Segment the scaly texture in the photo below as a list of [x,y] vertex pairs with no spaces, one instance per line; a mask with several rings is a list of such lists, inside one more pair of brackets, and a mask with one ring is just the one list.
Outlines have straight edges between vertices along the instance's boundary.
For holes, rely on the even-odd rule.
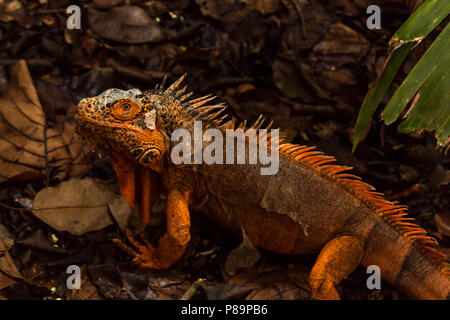
[[[161,192],[166,192],[167,231],[155,249],[142,234],[143,242],[138,241],[129,231],[127,237],[132,247],[116,239],[116,244],[134,257],[134,261],[141,266],[156,269],[167,269],[181,257],[190,239],[190,225],[189,206],[193,207],[238,234],[242,227],[254,245],[272,251],[289,254],[319,254],[310,275],[311,297],[315,299],[339,299],[336,285],[359,265],[379,265],[381,276],[411,297],[426,299],[448,299],[450,292],[449,270],[445,255],[435,249],[437,242],[407,216],[406,207],[386,200],[374,188],[347,171],[352,168],[333,164],[335,159],[314,150],[315,148],[284,143],[266,131],[257,131],[265,124],[262,116],[248,129],[245,121],[238,125],[227,115],[223,104],[208,105],[214,97],[206,96],[189,100],[191,93],[186,93],[186,87],[179,88],[184,76],[164,90],[164,82],[151,91],[143,93],[135,89],[125,91],[111,89],[94,98],[83,99],[79,104],[77,116],[77,132],[111,157],[121,192],[131,207],[138,202],[141,219],[149,223],[152,203]],[[259,169],[265,166],[260,161],[256,164],[187,164],[177,165],[172,162],[171,152],[175,146],[170,137],[177,128],[195,134],[194,122],[201,119],[203,132],[209,128],[219,129],[224,138],[228,128],[248,147],[254,141],[267,144],[268,152],[279,152],[279,171],[273,176],[261,176]],[[195,141],[183,141],[193,154]],[[203,142],[202,149],[210,144]]]

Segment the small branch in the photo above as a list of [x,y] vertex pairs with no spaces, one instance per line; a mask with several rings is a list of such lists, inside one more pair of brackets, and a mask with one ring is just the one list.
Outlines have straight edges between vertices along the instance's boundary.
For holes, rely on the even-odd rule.
[[206,281],[206,279],[202,278],[200,278],[194,282],[191,286],[183,295],[180,299],[181,300],[188,300],[192,298],[196,292],[197,292],[198,288],[202,282]]

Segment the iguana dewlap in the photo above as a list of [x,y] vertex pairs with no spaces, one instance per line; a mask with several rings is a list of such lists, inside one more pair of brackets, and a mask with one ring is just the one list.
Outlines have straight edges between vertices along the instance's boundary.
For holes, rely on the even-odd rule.
[[[369,185],[347,171],[351,168],[332,164],[335,158],[323,155],[309,147],[287,144],[276,141],[274,152],[279,151],[279,171],[273,175],[261,175],[260,164],[174,164],[170,155],[175,143],[169,138],[176,129],[184,128],[191,133],[194,121],[203,120],[203,128],[218,128],[223,132],[228,129],[246,129],[245,124],[235,127],[234,122],[222,117],[223,105],[206,105],[213,98],[205,97],[189,100],[190,94],[185,94],[186,87],[178,89],[183,77],[164,90],[162,85],[151,91],[143,93],[135,89],[126,91],[111,89],[96,97],[84,99],[79,104],[77,115],[77,132],[111,157],[121,192],[131,207],[138,202],[141,219],[149,223],[152,201],[163,191],[166,195],[167,230],[155,249],[148,241],[138,242],[129,231],[127,236],[134,249],[117,240],[120,247],[134,257],[134,261],[140,266],[156,269],[167,269],[181,257],[190,239],[190,220],[189,207],[202,201],[201,211],[230,230],[240,232],[241,225],[255,246],[283,254],[307,254],[318,253],[318,258],[310,274],[311,297],[315,299],[339,299],[335,286],[359,265],[378,265],[381,270],[381,276],[410,297],[422,299],[450,299],[449,269],[444,255],[433,248],[437,241],[406,216],[406,207],[387,201]],[[259,142],[274,142],[269,135],[258,135]],[[259,128],[262,123],[258,120],[250,129]]]

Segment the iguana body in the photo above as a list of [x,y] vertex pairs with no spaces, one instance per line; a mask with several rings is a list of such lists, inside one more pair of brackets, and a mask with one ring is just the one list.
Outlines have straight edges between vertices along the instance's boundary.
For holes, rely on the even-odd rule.
[[[96,97],[82,100],[79,105],[77,117],[78,132],[110,155],[122,193],[131,207],[137,201],[141,218],[145,222],[149,222],[152,202],[159,193],[166,192],[167,231],[154,249],[148,241],[139,242],[127,231],[127,236],[134,249],[117,240],[117,244],[134,257],[134,261],[141,266],[156,269],[167,269],[181,257],[190,239],[190,223],[189,206],[198,205],[198,210],[237,234],[242,228],[255,246],[283,254],[320,254],[310,274],[311,297],[315,299],[339,299],[335,286],[359,265],[376,265],[380,267],[382,278],[392,283],[410,297],[422,299],[450,299],[450,282],[448,265],[444,260],[445,256],[431,247],[437,242],[406,216],[406,207],[389,202],[357,177],[346,172],[351,168],[330,164],[335,158],[325,156],[309,147],[275,142],[280,153],[279,170],[275,175],[261,175],[260,165],[242,164],[209,164],[175,165],[171,160],[170,154],[173,144],[169,137],[175,129],[183,128],[192,131],[194,121],[203,120],[205,128],[234,129],[245,128],[245,124],[238,127],[231,121],[226,121],[216,112],[222,105],[208,106],[209,96],[187,101],[190,94],[183,95],[186,88],[178,89],[183,77],[165,90],[161,86],[145,94],[135,89],[127,91],[111,89]],[[259,134],[258,143],[273,141],[270,136]],[[259,120],[251,128],[259,128],[262,124]]]

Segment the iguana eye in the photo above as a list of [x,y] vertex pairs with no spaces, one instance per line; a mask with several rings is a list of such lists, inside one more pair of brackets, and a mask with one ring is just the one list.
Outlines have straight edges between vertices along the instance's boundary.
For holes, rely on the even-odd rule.
[[111,111],[114,116],[115,117],[121,120],[128,120],[134,118],[134,117],[140,110],[140,109],[137,103],[133,101],[129,100],[123,100],[125,101],[120,101],[114,105],[112,106]]

